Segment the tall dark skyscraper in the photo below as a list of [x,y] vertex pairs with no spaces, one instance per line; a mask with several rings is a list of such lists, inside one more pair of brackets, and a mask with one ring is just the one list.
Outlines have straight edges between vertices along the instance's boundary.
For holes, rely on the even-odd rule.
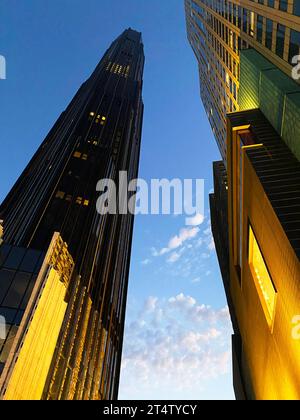
[[96,185],[100,179],[110,179],[116,182],[118,192],[119,171],[127,171],[129,181],[137,178],[139,161],[143,112],[142,90],[143,82],[144,54],[141,34],[129,28],[113,42],[91,76],[80,88],[66,110],[62,114],[0,207],[0,217],[3,221],[3,243],[0,248],[0,317],[6,322],[4,335],[0,337],[0,395],[2,399],[117,399],[118,391],[133,225],[134,219],[131,214],[101,215],[96,210],[97,198]]

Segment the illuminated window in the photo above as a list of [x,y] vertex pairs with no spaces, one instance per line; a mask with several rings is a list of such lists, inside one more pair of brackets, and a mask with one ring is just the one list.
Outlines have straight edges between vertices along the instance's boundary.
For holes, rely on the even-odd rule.
[[75,152],[73,156],[76,158],[81,158],[81,153],[79,152]]
[[84,200],[83,204],[84,206],[88,206],[89,204],[89,200]]
[[258,243],[250,225],[249,230],[249,263],[252,274],[259,297],[268,323],[271,329],[273,326],[273,322],[274,320],[277,295],[275,288],[266,265]]
[[93,117],[95,116],[95,113],[94,112],[90,112],[90,116]]
[[72,196],[71,195],[67,195],[65,199],[66,201],[71,202],[72,200]]
[[255,20],[255,16],[254,12],[251,11],[250,14],[249,32],[249,34],[252,38],[254,36],[254,32]]
[[58,191],[56,194],[56,198],[63,199],[64,199],[65,195],[65,193],[61,191]]
[[102,121],[106,121],[106,117],[104,115],[102,118]]
[[77,204],[81,205],[82,203],[83,198],[81,197],[77,197],[76,201],[76,205]]
[[228,72],[226,72],[226,83],[228,87],[230,83],[230,77]]
[[86,160],[85,161],[88,159],[88,155],[87,154],[83,154],[82,156],[82,160]]

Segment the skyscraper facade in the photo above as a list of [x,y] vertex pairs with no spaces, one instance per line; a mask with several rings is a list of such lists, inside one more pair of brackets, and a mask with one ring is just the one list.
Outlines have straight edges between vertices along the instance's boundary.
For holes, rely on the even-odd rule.
[[226,161],[226,113],[239,111],[238,96],[240,84],[239,76],[240,72],[240,51],[250,47],[255,49],[281,70],[290,76],[292,71],[292,58],[300,53],[300,3],[296,0],[287,1],[277,0],[231,0],[185,0],[187,28],[189,41],[196,55],[199,65],[201,97],[220,150],[223,160]]
[[98,181],[106,178],[116,182],[118,196],[122,193],[118,183],[119,171],[127,172],[128,181],[137,178],[139,161],[143,113],[142,89],[143,83],[144,55],[141,34],[129,28],[114,41],[90,77],[80,88],[67,108],[62,114],[0,207],[0,217],[3,221],[3,243],[0,248],[0,315],[5,321],[5,334],[0,339],[0,395],[2,399],[117,399],[118,391],[130,258],[134,216],[118,211],[114,214],[101,214],[95,209],[99,193],[95,190]]
[[300,35],[300,3],[296,1],[271,1],[267,0],[249,1],[211,1],[185,0],[188,37],[198,59],[201,88],[201,96],[224,162],[214,163],[215,192],[210,196],[212,228],[234,330],[232,344],[234,387],[238,399],[300,399],[300,369],[299,336],[296,332],[300,311],[300,252],[300,215],[299,176],[300,144],[299,140],[300,92],[299,80],[293,80],[295,66],[299,61]]

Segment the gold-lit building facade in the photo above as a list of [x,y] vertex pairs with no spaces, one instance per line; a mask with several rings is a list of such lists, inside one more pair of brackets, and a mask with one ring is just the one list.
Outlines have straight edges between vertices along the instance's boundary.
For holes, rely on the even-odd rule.
[[201,97],[221,153],[223,161],[214,163],[214,193],[210,195],[212,229],[231,316],[234,333],[232,340],[233,380],[237,399],[263,400],[300,399],[300,336],[296,333],[299,329],[300,311],[300,134],[300,87],[298,78],[292,79],[300,46],[300,1],[243,0],[239,1],[211,1],[185,0],[188,37],[199,63]]
[[294,332],[296,319],[300,312],[300,163],[288,148],[260,110],[256,109],[232,114],[228,118],[228,134],[227,138],[228,166],[229,269],[230,281],[229,290],[240,335],[240,349],[234,348],[235,354],[239,353],[239,357],[234,361],[234,372],[238,374],[246,399],[265,400],[300,399],[300,339]]
[[128,28],[110,46],[92,74],[81,86],[68,106],[62,113],[13,187],[0,206],[0,400],[116,400],[118,395],[129,272],[134,220],[134,215],[121,209],[109,214],[102,208],[106,205],[100,199],[104,191],[96,189],[101,180],[110,180],[115,183],[118,199],[123,193],[124,207],[129,201],[119,183],[119,172],[127,172],[128,182],[137,178],[139,163],[144,105],[142,97],[143,75],[145,57],[141,33]]

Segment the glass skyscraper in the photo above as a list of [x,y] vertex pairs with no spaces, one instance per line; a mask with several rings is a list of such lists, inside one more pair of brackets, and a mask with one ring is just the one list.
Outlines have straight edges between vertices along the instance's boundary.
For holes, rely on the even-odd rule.
[[0,207],[0,217],[3,227],[3,243],[0,248],[0,317],[5,320],[5,334],[0,337],[0,395],[2,399],[64,399],[68,400],[95,399],[117,399],[118,390],[134,216],[130,214],[100,214],[95,210],[99,195],[95,189],[99,180],[110,179],[116,182],[119,195],[118,175],[120,171],[127,171],[129,181],[137,178],[140,152],[143,112],[142,90],[143,82],[144,56],[141,34],[129,28],[113,42],[89,79],[85,81],[58,120]]
[[292,1],[246,0],[185,0],[187,28],[189,41],[198,59],[202,100],[224,161],[226,161],[226,113],[239,111],[238,95],[240,84],[240,50],[248,48],[254,48],[286,74],[290,76],[292,71],[292,58],[300,53],[300,33],[299,4],[297,0]]

